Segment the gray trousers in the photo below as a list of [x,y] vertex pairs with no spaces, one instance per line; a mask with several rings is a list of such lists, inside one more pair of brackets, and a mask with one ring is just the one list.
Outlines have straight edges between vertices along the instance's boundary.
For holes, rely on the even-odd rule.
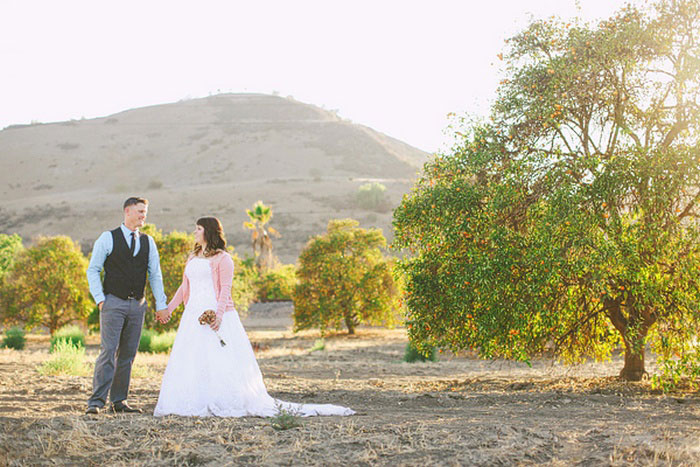
[[101,350],[95,364],[93,383],[93,392],[88,402],[88,406],[104,407],[106,403],[108,394],[112,403],[126,400],[128,393],[132,366],[139,344],[147,304],[145,298],[138,300],[131,299],[125,300],[107,293],[100,315]]

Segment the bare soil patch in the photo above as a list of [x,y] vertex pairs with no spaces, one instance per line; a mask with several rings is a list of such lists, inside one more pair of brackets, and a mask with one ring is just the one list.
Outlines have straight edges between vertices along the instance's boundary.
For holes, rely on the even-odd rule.
[[[663,395],[651,390],[649,382],[623,383],[615,377],[622,364],[620,360],[567,367],[545,359],[534,361],[532,367],[519,363],[482,361],[466,356],[442,355],[440,362],[408,364],[401,361],[406,341],[405,331],[363,328],[354,337],[339,335],[326,338],[326,350],[310,352],[318,333],[291,333],[282,304],[272,304],[252,310],[245,322],[252,342],[259,344],[257,355],[269,391],[274,397],[297,402],[336,403],[352,407],[359,413],[351,417],[320,417],[303,419],[302,427],[276,432],[265,418],[230,419],[170,417],[152,417],[167,357],[163,355],[137,355],[137,376],[133,378],[129,402],[145,410],[144,415],[83,415],[92,377],[48,377],[40,375],[35,368],[49,356],[47,337],[34,337],[25,351],[0,350],[0,465],[227,465],[250,464],[273,465],[501,465],[523,464],[568,465],[573,464],[700,465],[700,394]],[[88,340],[87,359],[93,363],[99,349],[96,336]]]

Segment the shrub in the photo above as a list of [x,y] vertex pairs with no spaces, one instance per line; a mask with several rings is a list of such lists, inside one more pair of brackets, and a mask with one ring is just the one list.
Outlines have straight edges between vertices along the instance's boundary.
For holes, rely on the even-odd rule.
[[291,410],[283,408],[282,404],[276,403],[277,415],[271,419],[271,425],[273,429],[280,431],[298,427],[302,425],[298,410]]
[[432,347],[427,355],[421,353],[409,342],[406,346],[404,355],[403,360],[409,363],[413,363],[417,361],[426,361],[437,362],[437,355],[436,348]]
[[378,182],[365,184],[360,186],[357,193],[356,198],[358,204],[361,208],[369,210],[380,210],[386,207],[387,203],[385,197],[386,187]]
[[150,329],[143,329],[141,335],[139,343],[138,352],[151,352],[151,344],[153,337],[157,335],[157,331]]
[[316,339],[311,349],[309,350],[312,352],[317,351],[321,351],[325,350],[325,340],[322,338],[318,339]]
[[66,325],[55,332],[52,336],[50,342],[50,352],[53,353],[59,341],[68,341],[76,346],[85,347],[85,337],[83,331],[76,325]]
[[154,353],[168,353],[173,345],[176,333],[175,331],[170,331],[165,333],[159,334],[152,336],[150,344],[150,351]]
[[293,293],[296,282],[296,266],[291,265],[283,265],[271,270],[265,272],[261,272],[259,279],[257,281],[257,294],[258,300],[262,302],[288,300],[292,300]]
[[11,348],[17,350],[22,350],[25,346],[26,343],[25,332],[22,328],[16,326],[10,328],[5,331],[5,335],[3,339],[2,346],[4,348]]
[[[241,260],[237,255],[232,253],[234,263],[234,275],[232,287],[232,299],[240,316],[244,317],[251,303],[255,301],[258,294],[256,285],[259,277],[255,263],[255,258],[248,258]],[[232,252],[232,248],[228,250]]]
[[53,352],[50,359],[46,361],[39,367],[38,371],[45,375],[57,375],[84,376],[88,374],[88,368],[84,361],[85,355],[85,348],[74,344],[70,341],[61,339],[57,341]]
[[689,345],[681,352],[677,355],[661,354],[658,359],[657,373],[651,377],[652,388],[656,389],[660,389],[664,392],[670,392],[682,389],[690,391],[696,391],[700,390],[700,343],[695,342]]

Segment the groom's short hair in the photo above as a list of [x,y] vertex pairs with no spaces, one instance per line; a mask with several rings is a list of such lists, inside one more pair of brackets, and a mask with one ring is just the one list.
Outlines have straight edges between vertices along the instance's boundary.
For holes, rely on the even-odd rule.
[[124,202],[123,209],[125,209],[129,206],[135,205],[143,203],[143,204],[148,205],[149,203],[147,199],[140,197],[130,197]]

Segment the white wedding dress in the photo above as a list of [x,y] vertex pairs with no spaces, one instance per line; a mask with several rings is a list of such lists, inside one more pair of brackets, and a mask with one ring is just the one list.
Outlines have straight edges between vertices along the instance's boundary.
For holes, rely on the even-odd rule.
[[204,258],[195,258],[188,262],[185,271],[190,283],[190,296],[181,319],[162,382],[160,394],[154,412],[155,417],[168,415],[233,417],[254,416],[268,417],[278,415],[280,408],[302,416],[331,415],[353,415],[354,411],[345,407],[328,404],[299,404],[276,400],[268,394],[250,342],[236,312],[225,312],[218,333],[227,345],[221,346],[219,339],[209,325],[202,325],[197,321],[202,312],[208,309],[215,309],[217,305],[209,261]]

